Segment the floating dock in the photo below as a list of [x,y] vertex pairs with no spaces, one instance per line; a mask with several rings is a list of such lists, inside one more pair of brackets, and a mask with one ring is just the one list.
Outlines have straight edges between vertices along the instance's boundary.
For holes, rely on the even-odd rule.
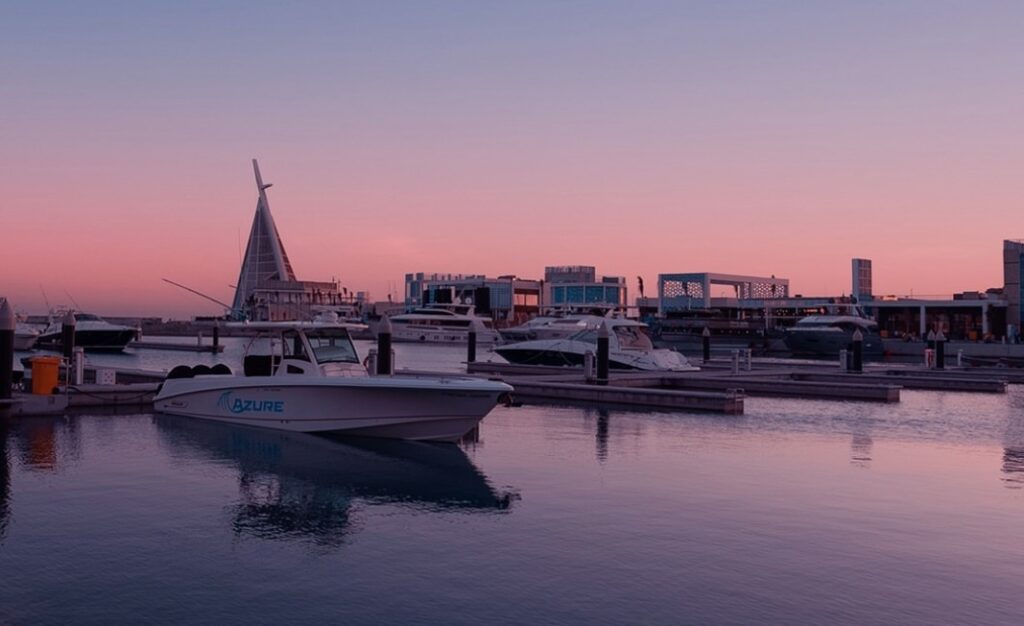
[[[972,368],[928,369],[918,366],[871,365],[862,372],[844,371],[833,362],[772,359],[745,359],[741,366],[730,359],[714,359],[693,372],[647,372],[612,370],[606,387],[584,381],[581,369],[561,367],[520,365],[490,362],[467,363],[467,371],[473,374],[494,376],[513,386],[515,398],[605,402],[616,395],[601,390],[613,389],[632,406],[655,406],[656,398],[628,398],[626,390],[657,392],[710,394],[717,406],[705,407],[694,401],[692,406],[699,410],[719,411],[725,413],[742,411],[742,404],[731,402],[729,398],[749,396],[892,403],[900,402],[902,389],[1005,394],[1009,384],[1024,384],[1024,371],[1011,371],[1004,368]],[[680,397],[674,408],[689,409],[687,401]]]
[[729,414],[742,414],[744,410],[744,394],[740,390],[728,389],[723,392],[714,392],[622,386],[610,380],[608,385],[597,385],[581,383],[547,381],[535,379],[502,379],[514,387],[513,396],[517,401],[540,400],[557,402],[564,401],[576,403],[597,403],[606,405],[714,412]]
[[[929,369],[919,366],[870,365],[862,372],[843,371],[835,363],[765,359],[745,359],[741,367],[731,360],[715,359],[690,372],[659,372],[611,370],[605,385],[585,378],[581,368],[517,365],[492,362],[468,362],[468,374],[498,378],[514,387],[513,397],[522,402],[599,404],[608,406],[710,412],[732,415],[744,414],[746,397],[776,397],[888,403],[900,402],[902,389],[1006,394],[1009,384],[1024,384],[1024,372],[1002,368],[971,368]],[[166,372],[85,366],[84,384],[64,386],[54,395],[15,394],[14,398],[0,404],[0,409],[12,414],[60,414],[79,407],[100,408],[145,408],[150,406]],[[460,374],[399,370],[399,374],[439,376],[451,376]]]

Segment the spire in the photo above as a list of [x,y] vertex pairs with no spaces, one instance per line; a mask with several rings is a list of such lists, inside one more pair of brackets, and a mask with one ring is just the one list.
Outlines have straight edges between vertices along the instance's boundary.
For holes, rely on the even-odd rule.
[[244,256],[232,308],[237,316],[247,309],[248,299],[260,283],[267,280],[277,280],[296,281],[295,275],[270,212],[266,191],[272,185],[263,183],[257,160],[252,159],[258,191],[258,201]]

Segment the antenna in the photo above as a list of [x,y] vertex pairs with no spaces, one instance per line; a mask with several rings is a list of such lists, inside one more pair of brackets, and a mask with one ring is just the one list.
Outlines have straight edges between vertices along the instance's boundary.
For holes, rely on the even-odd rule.
[[44,300],[48,312],[52,312],[52,308],[46,294],[45,290],[42,285],[41,282],[39,286],[39,287],[42,293]]
[[70,293],[66,290],[64,290],[64,292],[71,301],[74,306],[76,310],[80,311],[82,310],[81,308]]
[[163,281],[192,293],[220,305],[230,312],[234,311],[233,307],[221,301],[179,283],[175,282],[165,278],[162,278]]
[[262,196],[264,191],[264,190],[272,186],[272,184],[264,184],[261,175],[258,165],[257,159],[253,158],[252,161],[254,169],[255,176],[258,188]]

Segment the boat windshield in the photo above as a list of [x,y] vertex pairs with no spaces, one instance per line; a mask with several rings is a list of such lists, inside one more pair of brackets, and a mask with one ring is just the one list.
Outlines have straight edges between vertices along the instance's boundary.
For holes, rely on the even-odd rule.
[[327,328],[307,331],[307,338],[314,353],[316,362],[320,364],[329,363],[359,363],[358,355],[347,331],[342,328]]
[[648,350],[653,349],[653,345],[644,328],[639,326],[624,326],[616,326],[612,329],[618,340],[620,348],[625,349],[633,349]]

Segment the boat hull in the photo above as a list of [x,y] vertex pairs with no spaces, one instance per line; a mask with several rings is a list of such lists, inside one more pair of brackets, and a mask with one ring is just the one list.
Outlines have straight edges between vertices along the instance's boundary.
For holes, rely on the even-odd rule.
[[38,335],[27,335],[15,334],[14,339],[14,350],[19,351],[29,351],[34,348],[38,340]]
[[[790,331],[785,334],[784,341],[786,346],[793,355],[802,356],[838,357],[841,350],[847,350],[852,349],[852,332],[818,331]],[[882,357],[884,353],[884,347],[880,335],[873,333],[866,333],[863,337],[863,355],[873,357]]]
[[[123,351],[127,344],[134,339],[136,333],[135,329],[112,330],[75,330],[75,347],[81,347],[87,351],[105,351],[114,352]],[[62,334],[58,332],[41,335],[37,342],[37,347],[61,350],[63,347],[63,341]]]
[[449,379],[402,377],[331,378],[293,384],[272,376],[265,377],[207,376],[188,379],[171,379],[166,381],[154,401],[155,408],[162,413],[295,432],[328,433],[425,441],[456,441],[477,425],[494,407],[501,396],[511,391],[511,387],[497,382],[475,379]]

